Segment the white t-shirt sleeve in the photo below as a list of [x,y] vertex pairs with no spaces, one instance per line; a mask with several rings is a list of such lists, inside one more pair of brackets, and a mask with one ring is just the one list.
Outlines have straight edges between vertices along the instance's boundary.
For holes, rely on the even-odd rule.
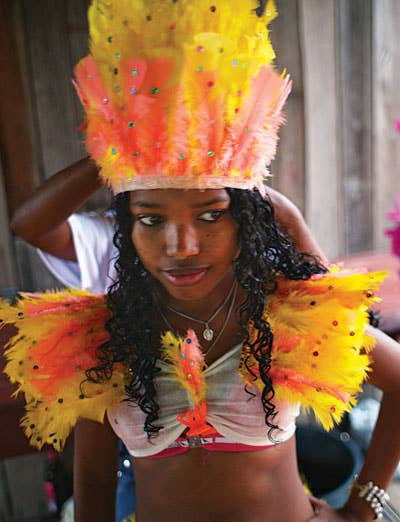
[[114,266],[116,250],[113,244],[115,221],[113,216],[108,214],[86,213],[82,214],[74,214],[69,217],[68,222],[71,230],[78,262],[61,259],[38,249],[39,255],[52,274],[66,286],[87,290],[93,293],[104,293],[116,277]]

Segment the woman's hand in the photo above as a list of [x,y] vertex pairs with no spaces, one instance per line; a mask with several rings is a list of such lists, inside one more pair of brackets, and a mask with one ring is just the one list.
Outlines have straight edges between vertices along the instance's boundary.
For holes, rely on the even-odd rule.
[[315,512],[313,516],[305,521],[307,522],[367,522],[372,521],[374,516],[372,511],[366,515],[366,518],[360,518],[360,516],[353,513],[345,506],[337,510],[333,508],[326,503],[310,495],[310,501],[313,507]]

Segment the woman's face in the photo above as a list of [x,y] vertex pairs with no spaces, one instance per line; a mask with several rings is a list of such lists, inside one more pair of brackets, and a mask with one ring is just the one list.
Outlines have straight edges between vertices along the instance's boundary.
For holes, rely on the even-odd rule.
[[238,256],[237,225],[229,212],[230,198],[225,189],[195,190],[166,189],[132,191],[130,197],[130,207],[133,217],[132,240],[139,256],[146,269],[157,279],[175,300],[199,300],[209,295],[222,284],[226,290],[226,276],[232,275],[232,262]]

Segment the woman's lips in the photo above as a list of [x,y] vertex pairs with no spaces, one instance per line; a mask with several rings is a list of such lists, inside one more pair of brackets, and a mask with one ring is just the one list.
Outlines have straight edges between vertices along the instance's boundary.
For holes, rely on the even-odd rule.
[[206,274],[209,268],[210,267],[198,267],[194,268],[190,268],[171,270],[163,270],[162,273],[165,278],[172,284],[175,286],[190,286],[195,284],[199,282]]

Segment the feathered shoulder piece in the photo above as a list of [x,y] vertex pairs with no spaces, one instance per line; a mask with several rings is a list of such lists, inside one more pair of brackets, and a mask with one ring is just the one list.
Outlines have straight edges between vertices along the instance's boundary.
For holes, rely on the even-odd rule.
[[[0,328],[8,324],[14,324],[18,331],[7,343],[5,353],[7,361],[5,371],[12,382],[19,384],[16,393],[24,392],[26,400],[26,415],[21,422],[32,444],[40,448],[46,443],[52,444],[58,451],[62,448],[69,433],[80,417],[102,422],[107,408],[121,401],[124,395],[125,369],[120,365],[115,365],[110,379],[100,383],[87,381],[86,370],[98,365],[97,348],[109,338],[103,326],[109,315],[104,296],[91,295],[81,291],[65,291],[57,293],[31,294],[23,293],[14,305],[0,300]],[[359,390],[369,368],[369,352],[373,346],[373,339],[364,332],[368,320],[367,309],[376,299],[375,292],[387,273],[353,274],[338,272],[315,276],[306,281],[280,280],[274,294],[268,297],[265,315],[271,326],[274,335],[270,372],[276,397],[312,409],[325,428],[329,429],[355,402],[354,396]],[[206,393],[204,374],[204,359],[193,331],[189,331],[185,338],[179,339],[168,333],[162,338],[164,357],[174,367],[175,377],[188,392],[194,405],[193,409],[183,414],[179,420],[194,432],[204,434],[206,429]],[[258,362],[243,348],[239,371],[248,386],[264,387],[258,373]]]
[[[361,386],[370,368],[369,352],[374,345],[374,339],[366,333],[368,318],[367,310],[377,298],[375,293],[383,279],[387,276],[387,272],[364,273],[352,273],[334,268],[329,274],[316,275],[305,281],[281,279],[274,294],[268,297],[265,316],[271,326],[274,338],[271,356],[270,374],[276,398],[300,404],[306,409],[311,409],[325,429],[330,429],[355,403],[355,394],[361,390]],[[260,379],[256,360],[244,350],[240,361],[240,373],[249,386],[254,385],[262,389],[264,385]]]
[[0,300],[0,328],[7,324],[14,324],[18,331],[7,343],[5,354],[7,362],[5,371],[12,383],[19,383],[15,393],[24,392],[26,401],[26,414],[21,423],[32,444],[40,448],[46,443],[52,444],[57,450],[61,450],[67,437],[79,418],[103,421],[105,411],[110,405],[120,401],[124,391],[124,373],[122,367],[115,366],[111,379],[98,384],[86,380],[85,370],[97,365],[96,350],[108,337],[104,324],[109,314],[105,302],[104,296],[91,295],[86,292],[73,290],[54,293],[31,294],[22,293],[14,306]]

